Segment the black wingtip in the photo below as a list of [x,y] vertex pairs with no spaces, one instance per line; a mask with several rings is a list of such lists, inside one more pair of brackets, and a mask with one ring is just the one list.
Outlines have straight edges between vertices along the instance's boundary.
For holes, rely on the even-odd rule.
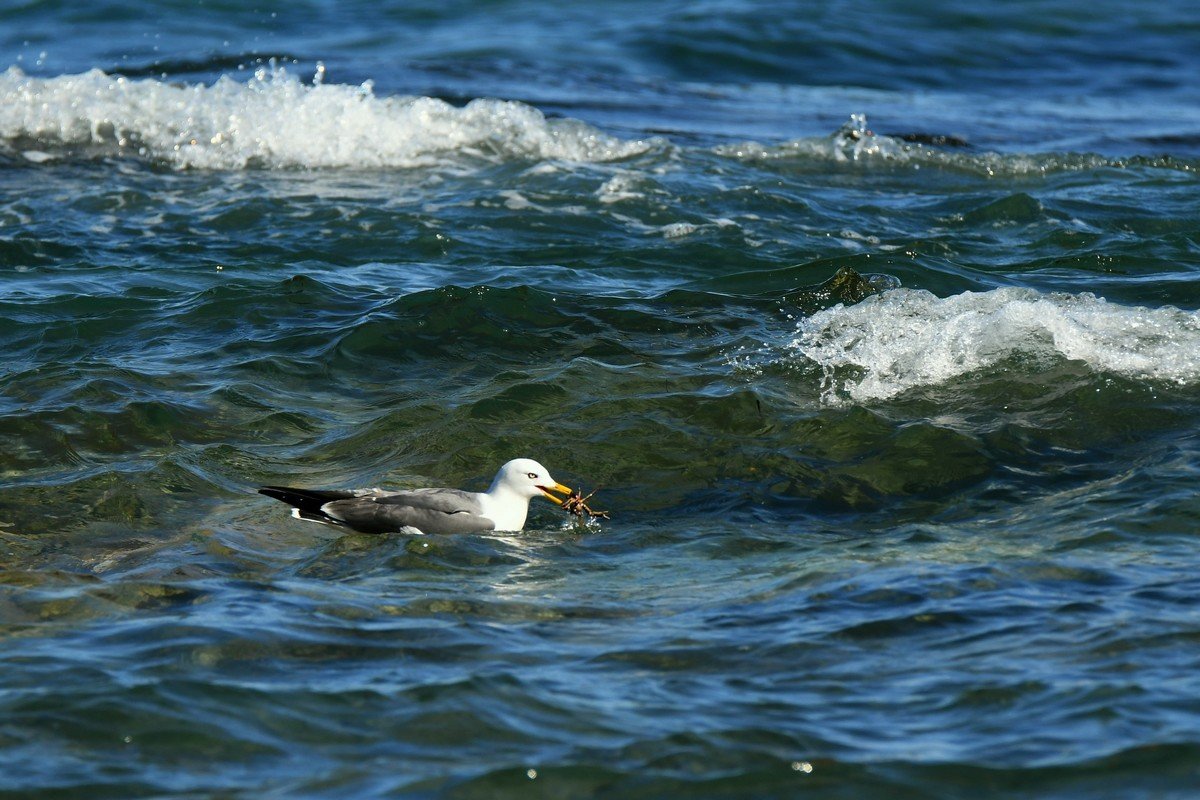
[[289,489],[285,487],[271,486],[265,486],[258,488],[257,492],[268,497],[290,503],[289,496],[297,496],[294,490]]
[[327,503],[354,497],[354,493],[350,491],[326,490],[315,490],[276,486],[266,486],[258,488],[258,493],[279,500],[303,511],[322,515],[321,507]]
[[330,496],[331,493],[277,486],[264,486],[257,491],[261,494],[276,499],[307,512],[320,513],[320,507],[334,498]]

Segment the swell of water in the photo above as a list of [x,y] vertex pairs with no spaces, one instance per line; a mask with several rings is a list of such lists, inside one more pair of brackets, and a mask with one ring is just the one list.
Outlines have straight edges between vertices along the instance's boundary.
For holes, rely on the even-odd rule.
[[[669,147],[662,137],[622,139],[574,119],[549,119],[535,107],[513,101],[477,98],[457,107],[434,97],[377,97],[369,80],[357,86],[324,83],[321,69],[312,83],[306,83],[274,62],[257,68],[245,83],[225,75],[210,85],[106,75],[99,70],[48,78],[32,77],[13,66],[0,76],[0,94],[7,98],[0,112],[0,140],[30,163],[44,163],[69,157],[129,154],[181,168],[220,169],[269,168],[357,169],[406,168],[522,161],[617,162]],[[1013,177],[1113,167],[1146,166],[1194,173],[1197,164],[1189,159],[1133,157],[1117,158],[1091,153],[1008,153],[964,151],[872,132],[864,114],[857,113],[829,136],[799,138],[778,145],[753,142],[716,145],[714,154],[784,170],[798,162],[876,162]],[[632,196],[615,187],[605,188],[607,202]]]
[[787,164],[809,160],[831,160],[837,162],[861,162],[891,164],[918,170],[922,167],[975,173],[989,177],[1023,177],[1063,171],[1093,170],[1106,167],[1121,168],[1143,165],[1194,173],[1199,167],[1194,160],[1167,157],[1151,158],[1140,156],[1117,158],[1096,153],[1012,153],[980,152],[970,149],[967,142],[940,135],[883,135],[870,129],[866,114],[856,113],[829,137],[796,139],[780,144],[765,145],[753,142],[719,146],[716,152],[736,158],[764,163],[781,162],[785,169]]

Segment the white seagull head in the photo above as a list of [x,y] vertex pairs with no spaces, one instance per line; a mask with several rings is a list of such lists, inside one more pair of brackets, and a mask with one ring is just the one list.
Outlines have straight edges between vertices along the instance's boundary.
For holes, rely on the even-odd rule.
[[536,497],[544,497],[557,504],[561,505],[563,501],[551,492],[559,492],[565,495],[572,495],[572,490],[554,480],[545,466],[531,459],[519,458],[505,463],[498,471],[487,493],[494,496],[501,494],[514,494],[526,500]]

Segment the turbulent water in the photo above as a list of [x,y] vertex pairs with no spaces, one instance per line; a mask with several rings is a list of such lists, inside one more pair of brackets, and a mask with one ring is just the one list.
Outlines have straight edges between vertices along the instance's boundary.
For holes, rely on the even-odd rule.
[[[0,797],[1193,798],[1200,784],[1200,14],[1191,3],[1044,2],[712,2],[176,3],[0,3]],[[258,485],[486,487],[498,464],[530,455],[613,515],[583,526],[536,500],[524,532],[453,536],[354,535],[295,520]]]

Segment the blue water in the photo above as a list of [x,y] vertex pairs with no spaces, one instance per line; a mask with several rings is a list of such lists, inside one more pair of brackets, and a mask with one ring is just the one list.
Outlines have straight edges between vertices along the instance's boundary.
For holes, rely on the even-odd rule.
[[[1185,3],[736,2],[555,4],[511,3],[0,3],[0,690],[0,797],[434,797],[1193,798],[1200,786],[1200,435],[1200,11]],[[613,514],[585,525],[536,500],[524,532],[457,536],[357,535],[303,522],[254,490],[262,484],[485,488],[500,462],[531,455]]]

